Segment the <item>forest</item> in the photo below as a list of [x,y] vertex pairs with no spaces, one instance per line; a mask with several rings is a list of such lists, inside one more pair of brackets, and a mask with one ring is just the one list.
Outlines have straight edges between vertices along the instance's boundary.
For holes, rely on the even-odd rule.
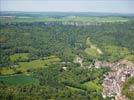
[[[134,18],[129,16],[74,16],[70,15],[58,16],[54,16],[42,15],[42,17],[30,15],[25,15],[20,14],[15,16],[0,16],[0,97],[3,100],[110,100],[115,97],[109,97],[103,98],[102,94],[103,88],[102,84],[104,79],[104,75],[108,75],[108,73],[112,70],[108,67],[96,68],[95,63],[97,61],[107,62],[114,63],[119,61],[123,59],[130,61],[134,64]],[[130,78],[124,85],[122,93],[131,100],[133,100],[134,96],[130,95],[129,93],[134,94],[129,89],[129,84],[134,84],[133,78]],[[76,60],[79,59],[79,61]]]

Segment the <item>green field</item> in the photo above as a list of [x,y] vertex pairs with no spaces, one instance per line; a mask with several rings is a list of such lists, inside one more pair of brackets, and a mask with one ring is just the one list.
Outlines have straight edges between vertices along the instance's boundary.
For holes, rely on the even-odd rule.
[[102,86],[97,84],[97,83],[94,82],[96,81],[90,81],[83,84],[83,85],[87,87],[88,89],[92,90],[101,91],[102,90]]
[[17,74],[19,75],[5,76],[0,76],[0,84],[9,85],[39,85],[39,81],[38,80],[31,77],[32,76]]
[[95,57],[95,58],[99,57],[99,53],[98,53],[97,49],[93,48],[86,48],[85,51],[85,53],[91,57]]
[[24,72],[29,69],[37,69],[41,68],[46,67],[51,64],[57,62],[61,61],[60,60],[58,57],[54,56],[49,56],[51,57],[45,57],[42,59],[34,60],[30,62],[20,62],[19,64],[19,68],[16,69],[19,70],[23,72]]
[[131,55],[127,55],[125,59],[126,59],[133,62],[134,64],[134,55],[130,54]]
[[95,46],[90,40],[90,37],[88,37],[86,41],[87,48],[84,50],[87,55],[94,58],[98,58],[100,55],[101,53],[102,55],[102,51],[97,47],[96,48],[96,44]]
[[[10,67],[12,68],[8,67],[4,67],[0,69],[1,76],[2,75],[6,75],[16,73],[24,73],[28,71],[30,71],[36,69],[44,68],[53,63],[59,62],[60,60],[61,59],[55,56],[48,56],[50,57],[46,57],[35,60],[28,62],[18,62],[18,65],[14,65]],[[27,56],[26,55],[28,54],[14,54],[16,55],[11,56],[13,61],[17,59],[16,58],[20,57],[20,55],[21,55],[22,58],[27,58]]]
[[11,61],[14,61],[12,62],[19,60],[27,60],[28,58],[28,53],[17,53],[15,54],[10,56]]

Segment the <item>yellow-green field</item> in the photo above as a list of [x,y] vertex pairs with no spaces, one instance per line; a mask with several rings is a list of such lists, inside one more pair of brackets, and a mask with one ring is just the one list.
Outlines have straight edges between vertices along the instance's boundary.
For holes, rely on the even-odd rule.
[[85,51],[85,53],[92,57],[96,57],[95,58],[99,56],[100,55],[97,50],[96,48],[86,48]]
[[90,81],[83,84],[83,85],[87,87],[88,89],[93,90],[95,89],[97,91],[101,91],[102,90],[102,86],[97,84],[98,83],[92,82],[94,81]]
[[102,51],[95,45],[90,41],[90,37],[88,37],[86,41],[87,48],[85,49],[85,53],[91,57],[97,58],[97,56],[98,58],[101,53],[102,55]]
[[[60,58],[59,58],[55,56],[48,56],[50,57],[46,57],[35,60],[28,62],[18,62],[18,65],[16,65],[9,67],[4,67],[0,69],[0,74],[3,75],[13,74],[19,72],[24,73],[28,71],[28,70],[37,69],[44,68],[48,66],[50,64],[55,63],[60,61]],[[18,56],[19,55],[14,55],[16,56],[12,58],[15,58],[12,60],[15,60]]]
[[51,57],[44,57],[44,59],[32,60],[34,61],[28,62],[21,62],[19,63],[19,67],[16,69],[21,71],[24,72],[29,69],[36,69],[45,67],[49,65],[50,64],[57,62],[61,61],[60,60],[58,57],[54,56],[49,56]]
[[28,59],[28,53],[17,53],[15,54],[10,56],[11,61],[15,61],[19,59],[20,60],[24,60]]
[[131,55],[127,55],[125,59],[126,59],[133,62],[134,64],[134,55],[130,54]]

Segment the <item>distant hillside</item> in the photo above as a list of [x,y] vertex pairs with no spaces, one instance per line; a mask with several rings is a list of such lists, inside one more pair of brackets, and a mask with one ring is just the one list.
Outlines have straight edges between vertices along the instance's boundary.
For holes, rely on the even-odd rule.
[[0,14],[0,16],[24,16],[37,17],[41,17],[48,16],[52,17],[52,16],[56,17],[57,15],[57,17],[62,16],[60,17],[64,16],[62,17],[67,16],[101,16],[99,17],[103,16],[101,17],[106,16],[125,16],[123,17],[128,16],[134,16],[134,14],[127,14],[113,13],[105,13],[91,12],[24,12],[20,11],[22,12],[18,11],[1,11]]

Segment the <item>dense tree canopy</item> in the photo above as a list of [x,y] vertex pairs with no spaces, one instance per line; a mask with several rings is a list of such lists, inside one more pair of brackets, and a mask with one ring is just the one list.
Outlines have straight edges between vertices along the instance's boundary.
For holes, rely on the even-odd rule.
[[[23,75],[27,75],[16,79],[17,79],[21,82],[23,80],[30,83],[24,85],[16,85],[17,83],[16,81],[12,82],[13,86],[6,83],[11,80],[7,80],[2,81],[3,75],[0,81],[0,98],[8,100],[42,100],[50,100],[48,99],[61,100],[103,100],[102,93],[102,86],[101,86],[104,74],[107,74],[110,69],[104,68],[96,69],[94,66],[94,60],[111,61],[117,61],[126,57],[131,54],[132,58],[134,53],[134,22],[133,18],[127,18],[131,21],[119,22],[101,22],[93,24],[93,22],[89,24],[85,22],[80,22],[78,23],[70,21],[66,24],[61,21],[47,22],[46,23],[42,21],[36,22],[26,22],[22,20],[17,22],[1,22],[0,25],[0,70],[5,72],[10,70],[9,74],[13,73],[13,78],[15,81],[16,74]],[[83,58],[84,65],[88,65],[92,64],[92,68],[88,69],[84,69],[78,64],[74,63],[75,56],[77,55]],[[94,44],[95,49],[92,49],[90,45],[87,44],[87,38],[90,38],[91,43]],[[103,54],[96,53],[96,48],[100,48]],[[31,84],[27,79],[37,83]],[[22,64],[26,70],[20,68]],[[27,65],[31,68],[25,68]],[[39,69],[34,68],[39,66]],[[105,99],[110,100],[110,97]]]

